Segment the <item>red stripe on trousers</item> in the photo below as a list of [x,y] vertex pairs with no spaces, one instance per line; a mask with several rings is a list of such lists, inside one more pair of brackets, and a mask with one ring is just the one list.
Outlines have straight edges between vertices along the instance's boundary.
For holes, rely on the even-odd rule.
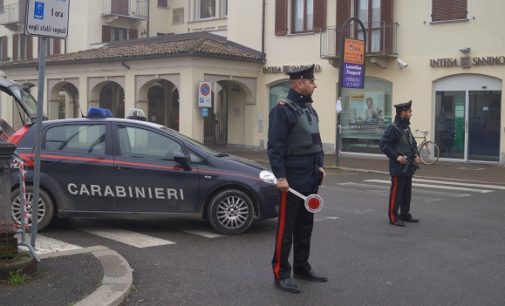
[[394,176],[393,175],[393,180],[392,185],[393,183],[391,194],[389,206],[389,214],[390,222],[392,223],[396,221],[395,218],[394,212],[397,194],[397,189],[398,185],[397,180],[398,178]]
[[287,192],[282,192],[281,197],[280,209],[279,214],[279,221],[278,219],[279,224],[278,229],[276,243],[276,262],[274,268],[274,276],[276,280],[279,280],[281,276],[280,277],[281,257],[282,243],[285,227],[286,204],[286,200]]

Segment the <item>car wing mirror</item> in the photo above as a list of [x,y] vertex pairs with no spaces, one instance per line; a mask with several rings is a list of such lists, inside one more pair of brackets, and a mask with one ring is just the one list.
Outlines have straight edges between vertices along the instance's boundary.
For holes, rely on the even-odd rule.
[[191,170],[190,164],[190,159],[183,154],[182,152],[179,152],[174,155],[173,160],[177,163],[182,166],[184,170],[188,171]]

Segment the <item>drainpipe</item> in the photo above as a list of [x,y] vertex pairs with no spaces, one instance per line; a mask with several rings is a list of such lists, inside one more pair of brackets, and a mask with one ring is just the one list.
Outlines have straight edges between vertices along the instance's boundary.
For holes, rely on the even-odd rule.
[[266,1],[263,1],[262,12],[262,45],[261,50],[263,55],[265,56],[265,11]]
[[147,1],[147,24],[146,28],[147,32],[147,37],[149,37],[150,21],[150,2],[149,0],[145,0]]

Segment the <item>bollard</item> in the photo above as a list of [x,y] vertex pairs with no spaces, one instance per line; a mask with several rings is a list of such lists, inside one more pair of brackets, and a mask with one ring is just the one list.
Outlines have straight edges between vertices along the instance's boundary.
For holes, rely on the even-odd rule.
[[12,215],[11,198],[11,177],[10,173],[11,169],[10,166],[12,155],[17,147],[13,144],[5,142],[0,142],[0,259],[11,259],[15,257],[17,253],[17,248],[18,246],[17,239],[14,235],[16,234],[13,221],[11,215]]

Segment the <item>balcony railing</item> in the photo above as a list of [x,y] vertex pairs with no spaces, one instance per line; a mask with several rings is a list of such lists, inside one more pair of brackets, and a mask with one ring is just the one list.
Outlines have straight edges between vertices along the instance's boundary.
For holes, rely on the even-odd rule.
[[130,18],[137,19],[147,19],[148,4],[148,0],[102,0],[102,16],[114,16]]
[[24,23],[25,18],[26,2],[25,0],[21,0],[17,2],[10,4],[4,6],[3,11],[0,12],[0,25],[3,25],[7,27],[10,25],[14,25]]
[[[398,23],[393,23],[387,24],[384,22],[379,22],[375,23],[364,24],[366,29],[367,39],[366,44],[367,48],[366,55],[369,57],[392,57],[397,55],[397,31]],[[336,26],[323,27],[320,36],[320,58],[339,58],[339,38],[342,33],[341,27],[337,28]],[[361,30],[356,27],[347,27],[345,31],[345,37],[350,37],[351,32],[356,39],[363,39],[363,34]]]

